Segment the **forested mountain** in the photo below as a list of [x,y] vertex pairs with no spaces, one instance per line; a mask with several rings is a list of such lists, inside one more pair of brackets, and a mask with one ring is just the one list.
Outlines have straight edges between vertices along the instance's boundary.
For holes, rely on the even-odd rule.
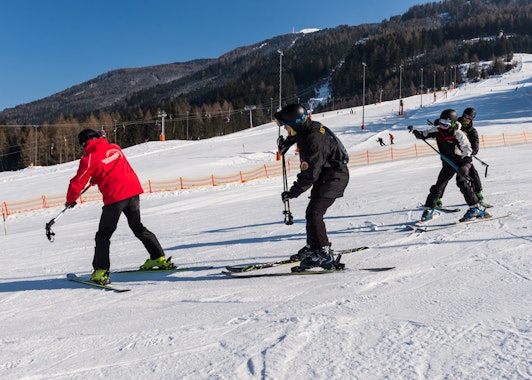
[[[394,99],[468,80],[484,75],[505,72],[514,52],[532,52],[532,0],[449,0],[411,7],[406,13],[375,24],[352,26],[344,25],[311,33],[296,33],[279,36],[231,51],[218,58],[132,69],[115,70],[46,98],[0,112],[0,170],[14,170],[31,164],[48,165],[78,158],[81,153],[75,141],[76,133],[83,128],[105,129],[109,139],[125,147],[158,137],[161,132],[161,111],[165,112],[166,139],[202,138],[229,133],[249,127],[249,112],[245,107],[253,104],[253,124],[268,122],[279,105],[279,75],[282,62],[282,104],[299,101],[319,110],[362,105],[363,69],[365,63],[366,103]],[[327,88],[328,98],[319,102],[310,102],[321,88]],[[493,65],[488,71],[480,69],[479,61],[492,61]],[[466,75],[456,68],[463,64],[470,64]]]

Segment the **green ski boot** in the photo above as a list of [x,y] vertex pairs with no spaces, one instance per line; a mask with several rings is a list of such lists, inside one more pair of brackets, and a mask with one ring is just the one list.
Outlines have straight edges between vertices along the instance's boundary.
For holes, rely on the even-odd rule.
[[98,269],[94,270],[90,278],[90,281],[102,285],[106,285],[111,283],[109,275],[109,271],[104,269]]
[[140,270],[151,270],[156,269],[163,270],[167,270],[175,268],[175,266],[171,261],[171,257],[166,258],[165,256],[161,256],[156,259],[147,259],[145,263],[144,264],[140,266]]

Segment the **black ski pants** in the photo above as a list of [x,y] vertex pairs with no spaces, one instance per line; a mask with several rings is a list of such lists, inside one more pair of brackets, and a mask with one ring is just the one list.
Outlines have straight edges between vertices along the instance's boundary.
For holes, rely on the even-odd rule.
[[103,206],[98,230],[95,237],[95,252],[93,262],[93,269],[110,269],[110,239],[116,229],[120,217],[123,212],[126,217],[130,228],[134,234],[143,244],[149,253],[151,259],[155,259],[159,257],[164,256],[164,252],[158,240],[154,234],[143,226],[140,215],[140,201],[138,195],[127,199]]
[[307,243],[313,251],[330,245],[327,235],[326,228],[323,218],[327,210],[335,201],[335,199],[312,196],[306,210],[306,223]]
[[[424,206],[430,208],[435,208],[438,198],[441,198],[446,187],[449,181],[456,173],[456,172],[451,166],[444,163],[437,178],[437,182],[431,187]],[[474,205],[478,203],[478,197],[473,189],[473,185],[465,178],[457,175],[456,182],[467,204],[470,206]]]
[[472,163],[469,172],[469,177],[471,178],[472,182],[473,192],[478,193],[482,191],[482,186],[479,173],[476,169]]
[[[473,191],[477,194],[482,191],[482,186],[480,176],[473,164],[471,164],[471,166],[469,170],[469,177],[471,178]],[[442,190],[441,194],[439,198],[442,198],[444,193],[445,188],[447,184],[446,182]]]

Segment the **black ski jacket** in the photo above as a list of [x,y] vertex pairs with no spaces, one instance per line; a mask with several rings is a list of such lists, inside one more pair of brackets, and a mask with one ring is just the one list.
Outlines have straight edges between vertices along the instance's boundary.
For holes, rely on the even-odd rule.
[[344,147],[334,134],[327,128],[320,123],[309,119],[302,125],[297,127],[297,133],[295,136],[299,148],[300,158],[300,172],[297,176],[297,180],[293,184],[290,190],[291,195],[295,198],[312,187],[311,197],[334,198],[342,197],[349,181],[349,170],[347,166],[348,157]]
[[472,155],[476,155],[478,153],[479,149],[479,145],[480,145],[478,132],[475,127],[474,129],[473,122],[474,121],[469,121],[462,117],[461,117],[457,119],[461,123],[462,127],[461,129],[466,133],[470,142],[472,150]]

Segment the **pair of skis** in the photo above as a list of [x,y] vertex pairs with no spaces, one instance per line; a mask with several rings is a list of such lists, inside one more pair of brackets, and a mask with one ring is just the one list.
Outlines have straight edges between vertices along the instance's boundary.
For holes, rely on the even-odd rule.
[[[326,270],[298,270],[298,266],[293,267],[291,272],[267,273],[248,273],[260,270],[280,266],[293,265],[299,263],[299,260],[285,260],[269,262],[256,263],[245,265],[226,266],[226,270],[221,273],[232,278],[245,278],[268,277],[280,277],[296,275],[317,275],[338,272],[344,270],[343,265],[338,262],[342,255],[360,251],[368,249],[370,247],[362,246],[361,247],[346,249],[333,252],[336,258],[335,262],[338,266],[334,269]],[[374,268],[359,268],[356,270],[376,272],[391,270],[396,267],[376,267]]]

